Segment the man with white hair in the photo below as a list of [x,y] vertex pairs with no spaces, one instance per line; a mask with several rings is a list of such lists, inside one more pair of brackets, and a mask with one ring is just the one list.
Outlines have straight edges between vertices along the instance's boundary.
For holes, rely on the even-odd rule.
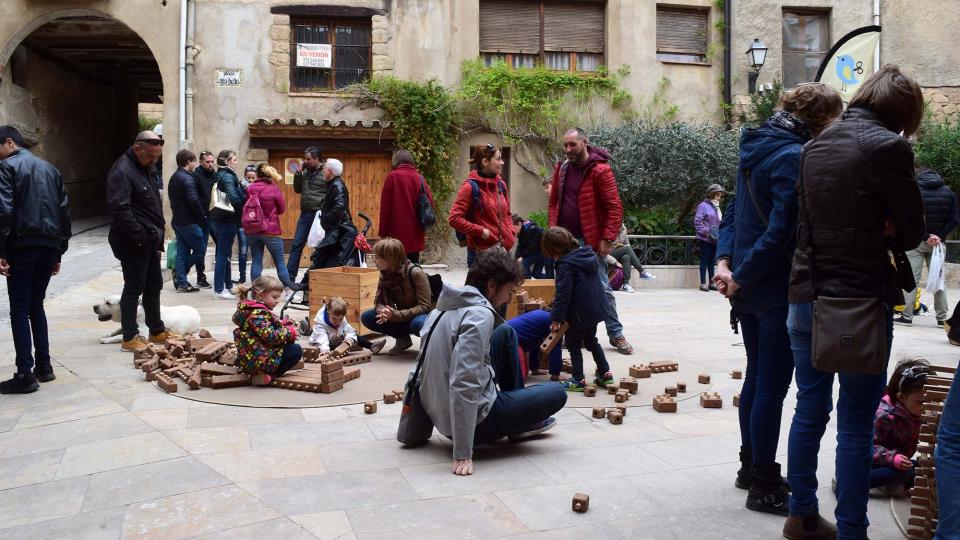
[[342,224],[353,224],[349,209],[349,194],[341,176],[343,172],[343,165],[341,161],[330,158],[325,161],[323,169],[323,176],[327,184],[326,194],[321,209],[321,225],[327,235]]

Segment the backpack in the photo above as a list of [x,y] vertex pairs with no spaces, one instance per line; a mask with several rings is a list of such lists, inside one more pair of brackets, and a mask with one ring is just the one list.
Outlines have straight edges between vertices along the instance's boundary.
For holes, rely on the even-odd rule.
[[255,193],[249,193],[246,201],[242,209],[242,215],[241,224],[245,233],[253,235],[261,234],[267,231],[269,222],[262,208],[259,195]]
[[[466,216],[467,220],[472,221],[475,217],[476,213],[482,210],[482,203],[479,185],[476,180],[468,178],[466,181],[470,183],[471,189],[471,201]],[[460,247],[466,247],[467,243],[467,238],[465,234],[459,231],[455,231],[456,238]],[[498,181],[498,194],[506,195],[507,188],[504,180]]]
[[[443,287],[442,277],[438,274],[427,274],[431,292],[431,300],[435,306]],[[411,263],[411,266],[407,274],[411,285],[415,289],[412,273],[414,266],[424,272],[425,272],[419,264]]]

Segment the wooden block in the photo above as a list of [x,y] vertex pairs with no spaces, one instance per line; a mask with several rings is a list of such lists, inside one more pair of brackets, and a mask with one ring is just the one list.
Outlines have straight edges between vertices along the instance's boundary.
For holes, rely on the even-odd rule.
[[235,375],[239,373],[238,368],[231,366],[227,366],[211,362],[204,361],[200,366],[201,372],[206,375]]
[[364,414],[372,414],[377,412],[377,401],[369,401],[364,403]]
[[391,392],[385,392],[383,395],[383,402],[386,404],[391,404],[396,402],[396,396]]
[[337,371],[341,371],[343,369],[344,363],[342,359],[330,359],[325,361],[320,364],[322,373],[329,373]]
[[626,416],[628,407],[625,405],[615,405],[614,409],[618,411],[624,416]]
[[156,381],[158,386],[163,390],[168,393],[176,393],[178,389],[177,383],[170,377],[162,373],[156,374]]
[[655,411],[662,413],[673,413],[677,412],[677,403],[668,395],[658,395],[653,398],[653,407]]
[[148,381],[155,381],[157,377],[157,375],[162,373],[161,370],[157,369],[156,370],[150,371],[146,373],[145,380]]
[[339,358],[343,356],[348,352],[350,348],[350,344],[348,342],[344,342],[331,351],[331,356],[334,358]]
[[344,370],[343,369],[331,372],[321,373],[320,382],[327,383],[335,381],[342,381],[344,378]]
[[354,368],[352,369],[344,369],[344,380],[343,378],[344,383],[351,381],[360,377],[361,372],[360,368]]
[[529,294],[526,290],[522,289],[516,293],[515,296],[516,303],[520,305],[524,304],[530,299]]
[[603,407],[594,407],[592,411],[592,414],[593,418],[600,419],[604,418],[606,415],[606,409]]
[[133,362],[135,368],[141,369],[143,364],[155,359],[159,362],[159,358],[154,355],[149,355],[151,356],[137,357],[135,355]]
[[166,370],[171,368],[177,365],[174,358],[169,357],[165,358],[160,358],[160,367]]
[[217,360],[226,351],[230,344],[231,343],[218,341],[208,345],[201,350],[195,353],[198,360],[202,362],[209,362]]
[[597,393],[597,387],[594,385],[586,385],[584,389],[583,394],[585,397],[595,397]]
[[701,407],[708,408],[722,408],[722,399],[718,393],[714,392],[706,392],[700,395],[700,403]]
[[625,390],[618,390],[614,396],[615,403],[622,403],[626,402],[629,397],[629,392]]
[[305,363],[302,359],[290,370],[297,370],[304,369],[305,367]]
[[572,503],[572,511],[579,513],[584,513],[588,511],[589,505],[589,495],[582,493],[576,493],[573,498]]
[[233,387],[251,385],[250,376],[243,374],[230,374],[228,375],[211,375],[210,387],[214,389],[226,388]]
[[140,367],[142,371],[147,372],[156,370],[160,368],[160,357],[152,357],[149,361],[142,363]]
[[678,392],[681,393],[686,393],[687,389],[686,383],[681,381],[678,381],[675,386],[676,386]]
[[743,374],[741,370],[732,370],[730,373],[732,379],[741,379],[743,378]]
[[638,382],[635,378],[632,377],[628,378],[621,378],[619,382],[619,387],[628,391],[631,393],[636,393],[638,390]]
[[191,390],[197,390],[201,387],[202,381],[201,382],[202,371],[198,368],[193,371],[192,375],[188,378],[187,383]]
[[310,362],[315,361],[319,358],[320,354],[319,348],[312,346],[303,346],[303,360]]
[[678,370],[678,363],[669,361],[656,361],[654,362],[650,362],[649,367],[653,373],[660,373],[676,371]]
[[147,348],[142,350],[133,352],[133,359],[148,359],[156,355],[155,349],[151,344]]
[[372,352],[363,350],[358,352],[352,352],[345,355],[341,358],[344,366],[349,366],[371,362],[372,360]]
[[740,394],[735,394],[733,397],[732,402],[734,407],[739,407],[740,398]]
[[202,350],[209,345],[217,342],[217,340],[209,337],[207,338],[200,337],[198,338],[191,338],[186,340],[186,344],[185,348],[188,352],[192,353],[196,353]]
[[238,355],[238,350],[234,347],[230,347],[216,360],[223,365],[235,366]]
[[395,396],[398,401],[402,401],[403,400],[404,392],[403,390],[398,390],[394,389],[393,392]]
[[606,386],[607,391],[609,395],[615,395],[620,389],[618,385],[616,384],[612,384]]
[[179,358],[184,355],[185,350],[183,345],[178,343],[172,346],[170,350],[171,355],[175,358]]
[[162,347],[158,347],[156,350],[156,355],[161,359],[168,358],[170,355],[166,348]]
[[320,388],[320,393],[332,393],[339,390],[343,388],[344,381],[342,380],[333,381],[328,383],[321,383]]
[[616,410],[612,410],[607,412],[607,418],[610,423],[616,425],[622,424],[623,418],[623,414]]
[[199,338],[204,338],[208,339],[212,337],[211,333],[206,329],[205,328],[201,328],[198,333]]
[[645,364],[640,364],[629,367],[629,376],[639,379],[640,378],[650,378],[652,373],[649,367]]
[[560,344],[563,336],[569,329],[569,323],[563,321],[558,330],[549,334],[540,345],[540,350],[542,354],[549,354],[554,348]]
[[671,397],[677,397],[678,391],[678,390],[676,386],[667,386],[663,392]]
[[568,359],[563,359],[562,362],[562,367],[561,371],[565,373],[572,374],[573,370],[571,361]]
[[699,374],[698,377],[698,383],[703,384],[710,384],[711,380],[710,375],[708,374]]

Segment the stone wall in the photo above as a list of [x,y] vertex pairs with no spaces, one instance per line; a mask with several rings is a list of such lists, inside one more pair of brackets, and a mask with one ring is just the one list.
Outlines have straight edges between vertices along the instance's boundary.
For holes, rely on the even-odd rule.
[[951,87],[945,87],[925,88],[923,89],[929,110],[933,119],[938,122],[960,121],[960,87],[953,86]]

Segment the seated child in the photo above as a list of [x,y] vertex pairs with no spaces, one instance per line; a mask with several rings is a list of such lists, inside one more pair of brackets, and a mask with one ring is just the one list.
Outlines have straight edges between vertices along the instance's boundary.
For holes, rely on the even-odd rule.
[[[516,331],[519,346],[528,356],[528,368],[533,375],[543,375],[547,373],[540,366],[540,346],[546,337],[550,334],[551,316],[550,312],[543,310],[538,310],[520,314],[506,322]],[[552,381],[558,381],[562,365],[562,347],[556,346],[550,353],[548,363],[549,372]]]
[[542,239],[543,231],[536,223],[526,220],[517,214],[513,214],[512,221],[517,238],[517,242],[515,250],[515,256],[524,268],[526,278],[542,279],[546,277],[544,270],[546,259],[542,253],[540,247]]
[[260,276],[248,287],[241,285],[237,290],[240,300],[232,321],[237,327],[234,331],[234,338],[238,352],[237,365],[242,373],[250,374],[253,385],[268,386],[272,379],[281,376],[296,365],[302,359],[302,347],[296,343],[297,334],[294,323],[286,317],[282,319],[271,310],[279,303],[285,285],[278,279],[271,276]]
[[349,323],[345,319],[347,312],[347,304],[341,297],[335,297],[316,314],[312,333],[309,339],[310,344],[318,347],[321,354],[325,354],[347,342],[350,348],[357,344],[368,349],[374,354],[378,354],[384,347],[386,340],[382,339],[371,341],[359,336]]
[[881,488],[890,496],[902,496],[913,485],[915,474],[915,463],[910,459],[917,451],[923,406],[923,389],[927,376],[931,374],[928,363],[921,359],[901,361],[896,367],[875,416],[875,428],[873,458],[873,465],[870,481],[870,488]]
[[551,313],[551,331],[556,331],[565,320],[570,326],[564,337],[565,344],[571,355],[573,377],[562,382],[568,391],[582,392],[587,383],[583,370],[583,358],[581,349],[585,348],[591,352],[597,367],[594,382],[602,387],[611,384],[614,380],[602,348],[596,336],[597,326],[606,317],[608,302],[598,275],[597,256],[590,247],[581,247],[569,231],[561,227],[551,227],[543,234],[542,249],[544,255],[557,261],[555,267],[556,295]]

